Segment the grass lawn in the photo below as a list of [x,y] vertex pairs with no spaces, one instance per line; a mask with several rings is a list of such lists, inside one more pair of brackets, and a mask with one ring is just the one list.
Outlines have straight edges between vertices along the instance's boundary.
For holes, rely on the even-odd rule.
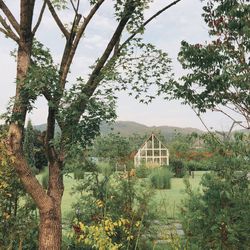
[[[180,205],[181,205],[181,201],[186,197],[185,190],[185,186],[182,178],[172,178],[171,183],[171,189],[167,190],[156,190],[156,192],[155,196],[153,200],[153,205],[154,203],[153,210],[154,208],[157,215],[158,213],[159,218],[163,219],[174,218],[174,219],[178,218]],[[199,188],[199,184],[201,180],[202,175],[207,172],[203,171],[196,171],[193,178],[190,177],[189,179],[192,189],[196,190]]]
[[67,217],[68,214],[70,210],[72,210],[71,206],[77,199],[77,195],[72,194],[72,187],[77,184],[78,181],[74,179],[73,174],[69,174],[66,176],[64,176],[64,193],[62,201],[62,212],[63,218]]
[[[171,183],[171,189],[167,190],[156,190],[155,195],[152,201],[152,208],[159,216],[159,218],[163,219],[174,218],[178,218],[179,208],[181,201],[186,195],[184,191],[185,187],[182,178],[172,178]],[[77,200],[77,195],[72,194],[72,187],[77,184],[78,181],[74,179],[72,174],[68,174],[67,176],[64,176],[64,193],[62,201],[62,210],[63,218],[66,219],[71,209],[71,205]],[[194,179],[190,178],[190,183],[193,189],[197,189],[202,176],[205,172],[203,171],[195,171]],[[39,177],[40,181],[41,179],[40,175]]]

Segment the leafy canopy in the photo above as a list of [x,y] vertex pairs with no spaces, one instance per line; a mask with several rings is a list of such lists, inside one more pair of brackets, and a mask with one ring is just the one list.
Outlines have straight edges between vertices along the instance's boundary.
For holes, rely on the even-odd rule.
[[[181,50],[179,54],[179,60],[187,73],[181,78],[181,82],[175,84],[173,91],[176,97],[184,99],[186,103],[190,104],[200,112],[204,112],[208,109],[223,112],[234,117],[235,113],[239,114],[244,118],[245,122],[244,126],[250,128],[250,29],[250,6],[248,0],[227,0],[221,1],[217,0],[213,1],[207,0],[204,9],[203,17],[209,29],[209,34],[212,39],[204,44],[190,44],[183,40]],[[220,108],[221,104],[225,108]]]

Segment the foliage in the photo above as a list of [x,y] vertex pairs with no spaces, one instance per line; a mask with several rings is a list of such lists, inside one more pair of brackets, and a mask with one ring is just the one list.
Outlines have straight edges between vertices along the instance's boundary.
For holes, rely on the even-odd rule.
[[[249,114],[250,97],[249,86],[249,68],[250,62],[249,56],[250,48],[249,44],[250,40],[250,30],[249,26],[250,16],[250,6],[247,0],[222,1],[218,0],[213,1],[207,0],[203,9],[204,11],[203,16],[205,21],[209,28],[209,33],[212,40],[203,44],[195,44],[193,45],[183,41],[179,55],[179,59],[184,69],[188,69],[189,73],[182,77],[183,83],[176,83],[174,91],[176,96],[182,98],[201,112],[205,112],[208,109],[226,112],[227,115],[231,115],[230,110],[240,114],[244,118],[246,123],[242,125],[249,128],[249,123],[250,119]],[[220,104],[229,109],[221,109]]]
[[169,167],[174,174],[175,177],[180,178],[184,177],[186,173],[186,168],[184,162],[180,160],[171,160],[170,163]]
[[249,138],[245,135],[237,135],[233,140],[222,145],[214,142],[218,147],[217,155],[214,159],[214,172],[204,175],[201,182],[203,192],[196,193],[191,191],[188,181],[186,184],[189,197],[184,203],[182,209],[183,219],[183,223],[188,240],[192,249],[248,249],[250,240],[249,236],[250,234],[248,222],[250,218],[250,208],[249,181],[247,177],[249,170],[250,163],[249,154]]
[[152,170],[152,172],[150,176],[151,183],[154,188],[161,189],[170,189],[171,187],[171,179],[173,176],[173,175],[169,169],[164,167],[162,168]]
[[128,139],[117,134],[112,133],[106,136],[101,136],[97,138],[96,139],[93,146],[93,156],[97,157],[102,160],[106,160],[110,166],[111,165],[115,168],[119,165],[123,165],[127,164],[130,159],[131,147]]
[[29,120],[25,132],[24,147],[23,145],[25,156],[30,167],[34,169],[35,165],[35,160],[34,143],[34,134],[33,127],[31,121],[32,120]]
[[211,163],[208,161],[196,161],[192,160],[190,161],[186,161],[185,164],[186,168],[189,172],[192,171],[209,171],[211,168]]
[[[123,245],[123,243],[112,242],[112,238],[117,237],[117,232],[121,233],[126,236],[128,241],[133,239],[135,237],[131,234],[130,225],[130,221],[126,219],[121,218],[115,222],[109,217],[101,219],[101,221],[94,225],[85,225],[81,222],[76,222],[73,227],[75,234],[69,234],[69,237],[73,237],[77,243],[74,247],[79,246],[85,245],[95,249],[105,249],[110,250],[108,249],[116,250],[120,249]],[[140,222],[137,222],[135,226],[140,227]]]
[[151,171],[152,170],[144,165],[140,165],[142,166],[138,166],[135,170],[136,172],[136,176],[139,178],[146,178],[150,175]]
[[73,222],[74,236],[76,240],[74,244],[78,244],[77,239],[82,247],[91,244],[97,248],[95,244],[104,244],[102,240],[111,246],[115,246],[120,245],[133,248],[138,242],[141,234],[147,225],[145,220],[149,215],[148,207],[149,199],[151,196],[151,189],[147,183],[136,180],[132,170],[132,172],[125,172],[121,175],[114,173],[111,175],[103,177],[99,174],[94,172],[85,175],[85,179],[80,181],[77,187],[75,187],[74,192],[80,193],[80,197],[77,203],[72,207],[76,210],[75,215],[72,216],[78,220]]
[[1,133],[0,144],[0,222],[0,244],[1,248],[6,249],[18,249],[16,248],[24,249],[37,248],[37,231],[38,227],[37,216],[34,204],[25,194],[25,191],[17,176],[16,172],[14,170],[13,159],[9,158],[7,152],[6,146],[4,142],[5,137],[2,131]]
[[85,172],[81,169],[75,169],[74,172],[74,179],[78,180],[83,179],[84,179]]
[[109,163],[105,162],[99,162],[97,166],[98,172],[104,176],[104,177],[108,177],[111,176],[112,173],[114,173],[115,169],[113,165],[112,167]]
[[29,120],[27,126],[25,130],[25,134],[23,146],[24,153],[27,161],[29,165],[32,169],[34,174],[37,174],[38,169],[40,170],[45,166],[47,166],[47,160],[45,155],[45,151],[41,142],[42,136],[40,131],[34,129],[32,125],[31,120]]

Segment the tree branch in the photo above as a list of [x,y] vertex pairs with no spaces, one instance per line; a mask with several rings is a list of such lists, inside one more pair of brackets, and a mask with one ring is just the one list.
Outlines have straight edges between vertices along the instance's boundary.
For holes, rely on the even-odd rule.
[[[78,122],[80,118],[86,107],[86,100],[88,100],[94,92],[96,88],[101,80],[100,73],[103,69],[107,63],[108,58],[109,58],[112,51],[115,47],[121,36],[122,32],[126,25],[130,17],[130,15],[126,15],[120,22],[110,41],[105,50],[103,54],[98,61],[87,82],[81,92],[85,94],[85,98],[82,99],[80,98],[73,103],[72,106],[77,105],[78,112],[78,116],[77,116],[75,121],[73,122]],[[176,0],[159,11],[151,17],[138,29],[122,44],[118,50],[118,54],[124,46],[140,31],[142,27],[143,27],[153,20],[155,18],[168,9],[172,6],[176,4],[182,0]],[[117,55],[115,52],[111,58],[110,58],[108,62],[111,62]]]
[[101,5],[102,5],[105,0],[99,0],[93,7],[90,11],[88,15],[84,19],[84,21],[77,32],[72,46],[70,48],[70,44],[66,45],[65,50],[66,51],[67,46],[69,47],[68,54],[64,53],[61,64],[60,69],[62,73],[61,74],[61,83],[62,89],[64,89],[66,80],[69,70],[71,64],[77,48],[83,34],[88,24]]
[[[135,8],[136,7],[129,8],[129,12],[125,6],[125,10],[126,14],[120,21],[107,46],[90,75],[89,79],[86,84],[82,90],[83,95],[80,95],[78,99],[69,107],[69,109],[73,108],[77,108],[77,113],[73,119],[73,122],[71,119],[71,123],[74,122],[78,123],[79,120],[86,107],[87,101],[93,94],[100,81],[98,81],[98,78],[101,78],[100,73],[105,64],[110,56],[117,42],[120,38],[121,35]],[[67,133],[67,125],[69,121],[65,122],[66,127],[66,131],[61,131]]]
[[175,5],[179,2],[183,0],[177,0],[173,2],[163,8],[156,13],[144,22],[141,27],[140,27],[135,31],[134,31],[132,35],[127,38],[116,51],[116,53],[119,53],[124,46],[131,40],[139,33],[140,33],[142,29],[154,19],[165,11],[171,7]]
[[5,28],[1,28],[0,26],[0,32],[4,33],[6,36],[12,39],[18,43],[19,43],[19,37],[13,32],[11,28],[6,22],[4,18],[0,15],[0,22],[3,26]]
[[5,4],[3,0],[0,0],[0,10],[1,8],[3,12],[13,27],[20,36],[20,26],[13,15],[9,9]]
[[44,0],[47,4],[52,16],[60,29],[66,38],[67,39],[69,39],[69,35],[70,35],[66,28],[64,26],[57,14],[50,0]]
[[77,5],[78,6],[75,6],[73,0],[70,0],[72,6],[74,10],[76,15],[78,14],[78,12],[80,0],[78,0]]
[[41,22],[45,9],[46,5],[46,1],[44,1],[41,9],[40,12],[36,25],[34,27],[32,32],[33,36],[34,36]]
[[188,104],[194,112],[201,122],[209,134],[220,144],[221,144],[221,142],[215,135],[207,126],[203,120],[200,115],[190,103],[188,103]]

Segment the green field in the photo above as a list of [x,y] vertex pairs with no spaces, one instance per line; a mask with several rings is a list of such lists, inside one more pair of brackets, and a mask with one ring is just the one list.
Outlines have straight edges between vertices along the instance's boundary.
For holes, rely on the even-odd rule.
[[[181,202],[186,195],[185,192],[185,188],[184,183],[182,178],[172,178],[171,183],[171,189],[167,190],[155,190],[155,193],[153,197],[152,203],[152,207],[159,217],[166,218],[178,218],[178,213]],[[72,194],[72,187],[77,184],[78,181],[73,178],[73,175],[70,174],[64,177],[64,184],[65,188],[62,203],[62,209],[63,217],[66,218],[71,208],[72,203],[77,200],[77,195]],[[205,172],[201,171],[196,171],[194,176],[194,180],[193,178],[189,178],[191,185],[193,189],[198,189],[200,181],[202,176]]]
[[[153,202],[155,206],[155,210],[159,216],[160,217],[164,219],[169,218],[178,218],[179,210],[181,203],[181,201],[185,198],[187,194],[185,192],[185,186],[182,178],[172,178],[171,183],[171,189],[167,190],[157,190],[153,199]],[[189,178],[190,183],[193,190],[197,190],[199,188],[199,184],[201,180],[202,175],[206,172],[203,171],[196,171],[194,177],[195,178]]]

